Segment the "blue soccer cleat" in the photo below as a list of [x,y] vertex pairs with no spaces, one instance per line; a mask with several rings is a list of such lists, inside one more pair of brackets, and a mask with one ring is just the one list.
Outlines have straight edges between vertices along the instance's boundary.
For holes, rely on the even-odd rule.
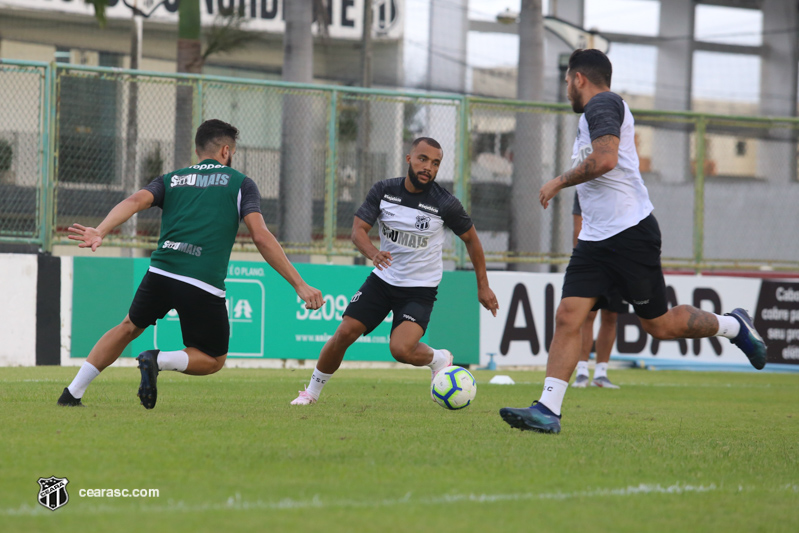
[[766,345],[761,337],[756,330],[751,319],[746,310],[739,308],[735,308],[732,312],[725,314],[734,317],[740,324],[740,330],[737,336],[731,340],[748,358],[753,367],[759,370],[765,367],[767,352]]
[[147,409],[154,409],[157,399],[157,389],[156,384],[159,371],[157,361],[157,356],[160,350],[148,350],[140,353],[137,358],[141,375],[141,380],[138,395],[143,406]]
[[555,414],[540,402],[536,401],[528,408],[504,408],[500,409],[500,415],[504,421],[513,427],[522,430],[530,430],[545,433],[559,433],[561,429],[560,422],[561,416]]

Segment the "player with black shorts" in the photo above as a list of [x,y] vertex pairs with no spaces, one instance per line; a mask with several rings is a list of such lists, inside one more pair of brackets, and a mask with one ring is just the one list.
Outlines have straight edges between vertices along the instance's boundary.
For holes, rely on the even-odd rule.
[[160,370],[173,370],[192,375],[207,375],[217,372],[224,364],[228,350],[229,326],[224,283],[232,248],[242,220],[247,225],[254,243],[265,260],[294,287],[308,309],[318,309],[323,303],[322,292],[307,285],[287,258],[280,245],[267,228],[260,210],[260,194],[254,181],[230,167],[236,148],[238,129],[220,120],[208,120],[197,129],[195,141],[199,164],[161,176],[114,207],[97,228],[73,224],[69,238],[80,242],[78,246],[96,251],[108,233],[142,210],[155,206],[162,208],[161,231],[157,249],[152,254],[149,269],[141,282],[125,319],[109,331],[96,343],[71,384],[65,388],[57,405],[82,406],[81,400],[89,384],[107,367],[117,360],[128,344],[172,309],[178,311],[185,349],[174,351],[146,350],[138,356],[141,379],[138,395],[143,406],[152,410],[157,400],[157,377]]
[[544,208],[564,187],[577,186],[583,217],[582,229],[565,274],[561,301],[557,311],[555,332],[550,348],[542,397],[529,408],[501,408],[500,415],[511,427],[549,433],[560,433],[561,407],[570,377],[579,359],[580,330],[588,314],[600,298],[615,288],[633,308],[646,332],[658,339],[693,338],[724,336],[741,349],[755,368],[762,369],[766,362],[766,347],[747,312],[740,308],[721,316],[686,305],[668,308],[664,279],[660,262],[661,234],[648,193],[640,173],[635,143],[634,119],[627,105],[620,96],[610,91],[612,67],[606,55],[597,49],[575,50],[570,58],[566,75],[567,94],[575,113],[582,113],[573,150],[573,168],[543,185],[538,199]]
[[[584,388],[589,385],[602,388],[615,389],[621,388],[610,381],[607,374],[611,351],[616,338],[616,333],[618,314],[629,312],[629,305],[622,297],[617,288],[613,288],[609,294],[600,297],[583,324],[581,331],[581,339],[580,356],[576,369],[575,379],[571,386],[575,388]],[[577,192],[575,190],[572,214],[574,234],[573,239],[575,248],[578,244],[578,239],[582,226],[582,212]],[[596,340],[596,361],[593,380],[589,380],[589,372],[588,363],[594,339],[593,334],[593,325],[599,310],[601,310],[600,325]]]
[[[472,221],[457,199],[434,181],[443,156],[440,144],[432,138],[423,137],[415,140],[406,159],[408,166],[407,176],[377,182],[370,190],[365,201],[355,214],[353,225],[352,240],[361,253],[376,267],[352,298],[334,335],[323,347],[309,384],[291,404],[308,405],[316,403],[324,386],[340,365],[347,349],[361,336],[371,332],[393,311],[393,321],[389,347],[392,355],[398,361],[416,366],[429,366],[432,378],[440,370],[452,364],[453,356],[448,350],[434,349],[419,341],[427,329],[443,272],[442,252],[448,227],[464,241],[476,274],[479,302],[496,316],[497,300],[488,283],[483,250]],[[368,233],[375,223],[379,224],[380,250],[373,245]]]

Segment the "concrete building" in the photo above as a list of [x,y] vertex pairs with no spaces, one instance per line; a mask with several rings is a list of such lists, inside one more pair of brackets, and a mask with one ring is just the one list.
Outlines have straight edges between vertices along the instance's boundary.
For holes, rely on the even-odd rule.
[[[0,5],[0,58],[52,61],[56,52],[68,53],[71,62],[127,68],[129,61],[132,11],[120,0],[111,0],[107,9],[108,27],[100,29],[94,15],[93,7],[77,0],[4,0]],[[241,50],[228,54],[210,56],[203,73],[280,80],[283,57],[283,0],[201,0],[201,22],[205,31],[217,21],[221,10],[234,6],[240,9],[245,28],[257,34],[258,40]],[[329,0],[329,22],[328,37],[316,36],[314,52],[314,78],[320,82],[353,85],[360,80],[360,42],[362,34],[362,0]],[[403,76],[402,48],[404,2],[400,0],[386,0],[377,4],[374,36],[374,84],[382,86],[402,86]],[[174,73],[177,47],[177,0],[148,1],[138,0],[139,4],[155,5],[149,17],[144,20],[143,59],[142,69]]]

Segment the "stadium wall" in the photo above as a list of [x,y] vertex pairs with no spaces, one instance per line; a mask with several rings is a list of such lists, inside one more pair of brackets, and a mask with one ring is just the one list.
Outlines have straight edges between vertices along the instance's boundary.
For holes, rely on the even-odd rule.
[[[679,275],[666,275],[668,303],[670,307],[687,304],[720,314],[739,307],[749,310],[756,327],[768,344],[768,366],[770,370],[799,371],[799,280],[777,278]],[[484,309],[480,309],[480,364],[487,364],[491,353],[497,366],[545,366],[554,331],[555,315],[561,292],[563,274],[489,272],[489,281],[499,301],[499,312],[496,318]],[[646,334],[636,316],[630,313],[619,316],[616,344],[612,353],[614,360],[625,360],[652,368],[698,368],[726,370],[750,370],[751,366],[742,352],[724,338],[659,341]],[[599,326],[598,319],[595,323],[595,334]]]
[[[0,308],[0,366],[79,365],[100,336],[121,321],[150,262],[146,258],[56,257],[45,254],[0,254],[0,292],[8,303]],[[283,366],[316,359],[324,342],[334,333],[344,309],[372,269],[362,266],[297,264],[298,270],[308,282],[322,291],[327,303],[320,312],[306,311],[289,285],[263,262],[231,261],[228,274],[227,294],[231,331],[229,366]],[[554,328],[554,318],[561,291],[562,274],[489,272],[489,280],[501,306],[496,318],[478,305],[473,271],[445,271],[431,323],[424,340],[433,346],[451,348],[459,365],[487,364],[492,353],[498,366],[545,366]],[[769,343],[769,370],[799,370],[799,280],[782,278],[666,275],[669,305],[688,304],[719,313],[740,306],[750,310],[756,326]],[[657,341],[645,334],[634,314],[620,315],[614,359],[630,361],[653,368],[749,369],[747,359],[725,339]],[[134,355],[147,348],[177,349],[183,346],[177,316],[170,313],[128,347],[117,365],[134,366]],[[347,362],[393,363],[388,347],[391,318],[348,350]]]
[[[0,307],[0,366],[80,365],[100,336],[124,318],[137,288],[149,265],[148,258],[76,257],[53,257],[49,255],[0,254],[0,293],[15,304]],[[307,282],[324,292],[326,303],[320,311],[307,311],[290,286],[264,262],[231,261],[228,273],[226,295],[231,326],[229,366],[283,366],[289,361],[315,360],[324,342],[332,336],[348,303],[371,271],[371,267],[355,266],[300,264],[295,265]],[[423,340],[437,346],[446,346],[456,353],[456,362],[466,365],[478,362],[479,326],[475,278],[471,271],[445,272],[432,322]],[[148,349],[180,349],[183,345],[177,314],[172,312],[149,328],[124,351],[118,365],[133,366],[138,352]],[[380,326],[353,346],[346,355],[349,362],[394,362],[388,347],[391,324],[391,314]]]
[[2,332],[0,346],[0,366],[32,366],[36,364],[37,337],[36,333],[37,319],[37,255],[0,254],[0,292],[5,302],[0,307],[0,326]]

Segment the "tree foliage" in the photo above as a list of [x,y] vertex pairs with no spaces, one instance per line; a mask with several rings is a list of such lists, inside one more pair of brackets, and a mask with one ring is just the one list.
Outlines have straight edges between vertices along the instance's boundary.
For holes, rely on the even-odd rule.
[[101,28],[104,28],[107,22],[106,15],[105,11],[108,6],[108,0],[84,0],[86,4],[92,5],[94,9],[95,16]]

